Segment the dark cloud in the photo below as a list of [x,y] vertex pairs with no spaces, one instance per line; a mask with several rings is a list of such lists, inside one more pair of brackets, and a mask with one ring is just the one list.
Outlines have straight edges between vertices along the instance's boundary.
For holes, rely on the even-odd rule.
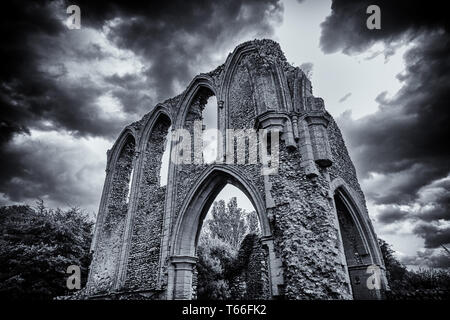
[[427,266],[437,268],[450,268],[450,256],[442,247],[436,254],[436,250],[426,249],[422,251],[418,251],[415,256],[408,256],[401,259],[401,262],[407,265]]
[[438,180],[427,186],[419,190],[419,196],[417,202],[422,205],[423,209],[419,212],[418,217],[422,220],[426,222],[441,220],[445,220],[450,221],[450,178],[448,177],[445,179]]
[[383,225],[395,225],[399,226],[402,222],[409,222],[414,226],[412,232],[424,239],[425,248],[438,248],[442,245],[450,242],[450,229],[449,225],[450,217],[450,177],[449,177],[432,182],[431,184],[421,188],[416,194],[414,199],[406,205],[402,206],[394,204],[383,205],[378,211],[377,218],[377,222]]
[[380,110],[355,122],[347,113],[340,117],[339,121],[342,125],[348,142],[354,151],[358,164],[360,174],[364,177],[371,172],[378,172],[387,174],[400,172],[411,169],[413,178],[403,186],[406,195],[412,194],[421,187],[440,177],[445,176],[450,170],[448,159],[450,154],[450,147],[442,138],[450,136],[450,129],[448,125],[449,117],[447,102],[450,97],[448,89],[450,85],[450,42],[448,37],[438,34],[420,36],[421,44],[412,49],[405,55],[406,69],[402,76],[403,87],[392,100],[386,99],[382,93],[377,100],[380,104]]
[[394,205],[390,205],[382,210],[381,211],[377,217],[377,221],[384,224],[389,224],[395,222],[399,220],[403,220],[408,214],[409,213],[404,211],[399,208],[400,207]]
[[[89,144],[96,146],[101,145],[101,141],[89,141],[72,137],[68,134],[61,136],[53,132],[49,132],[33,138],[17,137],[15,143],[6,145],[3,153],[9,157],[2,159],[2,169],[0,178],[3,182],[0,186],[0,192],[6,194],[9,200],[15,202],[27,201],[32,203],[38,198],[44,199],[49,203],[65,206],[79,206],[95,211],[99,201],[98,195],[101,191],[101,184],[104,173],[104,157],[103,152],[96,152]],[[6,174],[9,169],[10,173]]]
[[425,239],[425,248],[436,248],[444,244],[450,243],[450,226],[442,227],[437,226],[432,224],[427,224],[423,223],[416,226],[414,232]]
[[[7,143],[15,133],[28,133],[30,128],[47,129],[64,129],[79,135],[89,135],[112,136],[123,123],[113,119],[103,120],[94,101],[104,92],[90,77],[78,82],[66,82],[67,70],[63,63],[51,65],[50,57],[69,55],[79,60],[93,59],[100,56],[99,48],[92,44],[88,45],[83,53],[76,44],[64,39],[70,39],[67,34],[68,29],[63,26],[60,14],[64,7],[58,6],[58,2],[46,1],[33,2],[21,1],[15,1],[7,10],[2,10],[0,14],[1,24],[0,33],[5,42],[0,49],[1,68],[0,89],[0,114],[1,124],[0,129],[1,143]],[[44,69],[50,64],[52,69]]]
[[[14,86],[20,86],[30,73],[36,70],[35,66],[37,62],[37,58],[34,54],[30,54],[30,46],[28,43],[31,34],[38,32],[45,35],[54,36],[61,32],[62,26],[55,17],[51,9],[46,4],[40,3],[32,3],[28,4],[20,1],[9,2],[8,7],[0,11],[0,35],[4,42],[0,48],[0,58],[2,62],[0,66],[1,81],[0,86],[0,101],[1,105],[0,112],[0,142],[4,143],[11,139],[15,133],[23,133],[28,132],[28,126],[22,121],[17,119],[27,119],[30,115],[26,107],[15,105],[15,98],[21,98],[21,92],[16,92]],[[27,88],[27,91],[33,93],[39,91],[39,86],[34,85]]]
[[[367,49],[378,40],[384,42],[388,45],[388,49],[392,48],[396,41],[405,41],[413,39],[418,35],[426,31],[435,30],[441,28],[448,32],[450,29],[450,23],[444,3],[438,0],[422,1],[399,0],[395,1],[383,0],[374,2],[369,0],[354,1],[350,0],[332,0],[332,12],[321,25],[322,31],[320,42],[321,47],[324,52],[329,53],[340,51],[348,54],[361,52]],[[366,21],[369,16],[366,12],[368,5],[377,4],[381,10],[381,30],[369,30],[366,26]]]
[[[402,44],[411,43],[411,47],[404,55],[406,69],[396,77],[404,84],[394,97],[388,99],[385,92],[380,94],[376,100],[379,104],[379,111],[355,121],[348,112],[341,115],[337,120],[341,127],[361,178],[367,182],[366,193],[371,201],[379,207],[378,222],[382,224],[400,223],[408,221],[414,224],[413,232],[424,239],[426,248],[435,248],[450,241],[450,229],[446,226],[450,220],[449,189],[448,176],[450,172],[450,146],[446,140],[450,135],[448,101],[450,101],[450,53],[449,20],[441,2],[427,1],[379,1],[375,3],[368,1],[351,1],[333,0],[331,13],[322,24],[322,32],[320,42],[322,50],[327,53],[341,51],[347,54],[357,54],[363,52],[377,42],[383,43],[385,47],[384,55],[389,56]],[[377,4],[381,10],[381,30],[370,30],[366,28],[366,7],[371,4]]]
[[[196,73],[208,71],[214,56],[228,52],[241,41],[261,36],[271,36],[273,23],[280,19],[282,7],[277,0],[253,1],[176,1],[154,2],[118,1],[20,1],[12,1],[0,11],[0,33],[3,43],[0,49],[0,147],[0,196],[13,202],[45,196],[63,205],[88,203],[96,192],[84,184],[87,180],[77,178],[82,170],[66,158],[68,154],[63,140],[37,141],[34,132],[57,132],[68,139],[74,137],[79,145],[84,138],[93,139],[100,136],[112,141],[126,124],[139,118],[160,100],[178,93]],[[81,30],[70,30],[62,23],[67,17],[66,8],[71,3],[81,7]],[[94,152],[74,143],[70,147],[86,154],[80,160],[86,169],[90,165],[81,160],[89,159],[98,167],[97,158],[90,158]],[[104,165],[105,157],[102,153],[100,160]],[[78,159],[76,155],[69,154],[72,159]],[[138,65],[131,69],[130,64]]]
[[112,85],[114,87],[111,91],[112,95],[118,98],[122,105],[124,110],[126,113],[143,112],[143,110],[147,109],[155,103],[156,99],[149,94],[148,89],[148,84],[143,80],[141,75],[131,74],[126,74],[122,76],[116,74],[104,78],[105,82]]
[[[82,28],[92,27],[100,32],[107,30],[107,35],[116,45],[142,57],[145,64],[144,74],[139,78],[134,75],[122,76],[122,82],[114,81],[113,77],[104,80],[115,86],[111,91],[123,104],[125,113],[142,114],[153,104],[174,94],[177,83],[187,84],[190,78],[201,70],[211,60],[210,56],[225,48],[229,49],[247,36],[270,35],[272,31],[272,24],[282,9],[276,0],[261,1],[231,1],[223,2],[201,1],[178,1],[147,3],[128,1],[79,1],[75,3],[81,7]],[[73,63],[90,61],[94,64],[111,55],[94,42],[75,38],[78,31],[70,30],[61,23],[67,15],[65,9],[69,2],[49,1],[30,2],[26,1],[14,1],[9,8],[0,12],[1,25],[0,32],[4,43],[0,49],[1,67],[0,90],[1,141],[7,142],[15,133],[26,133],[31,128],[41,128],[40,121],[51,121],[56,128],[62,128],[79,135],[114,136],[129,119],[105,119],[96,105],[97,98],[106,91],[90,74],[80,81],[70,83],[61,78],[68,75],[65,65],[70,59]],[[53,64],[50,71],[41,67],[52,64],[51,58],[62,62],[58,65]],[[151,90],[152,96],[138,91]]]
[[148,85],[155,89],[157,96],[157,100],[163,100],[175,94],[177,86],[185,87],[195,73],[210,71],[204,68],[212,67],[211,58],[214,53],[227,52],[249,35],[255,36],[271,34],[274,20],[281,19],[280,15],[282,8],[278,0],[250,1],[239,0],[233,1],[213,1],[199,0],[191,1],[148,2],[144,3],[105,1],[107,2],[77,1],[89,24],[100,25],[113,20],[108,29],[108,37],[120,47],[129,49],[143,57],[148,64],[146,72],[148,79]]

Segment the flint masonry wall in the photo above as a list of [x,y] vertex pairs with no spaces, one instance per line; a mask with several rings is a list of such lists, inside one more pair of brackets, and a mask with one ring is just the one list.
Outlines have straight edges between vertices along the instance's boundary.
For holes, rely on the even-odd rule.
[[110,181],[109,182],[108,194],[105,198],[105,213],[102,221],[96,222],[101,224],[101,229],[97,228],[96,233],[98,233],[101,240],[93,258],[90,274],[90,285],[95,286],[97,293],[107,293],[113,291],[117,269],[117,263],[120,259],[120,253],[125,222],[128,207],[127,196],[129,192],[129,185],[135,151],[135,143],[133,137],[127,137],[119,154],[113,169],[107,168]]
[[263,247],[259,238],[255,238],[255,241],[253,241],[253,247],[248,259],[248,264],[246,269],[243,274],[245,283],[244,299],[257,300],[271,299],[270,284],[267,261],[267,251]]
[[164,210],[166,186],[160,186],[160,176],[161,162],[171,121],[167,118],[160,118],[153,129],[143,156],[143,163],[142,174],[140,179],[136,210],[133,221],[129,251],[126,278],[124,287],[129,290],[137,288],[140,289],[156,289],[159,263],[162,224],[164,215]]
[[[348,299],[361,297],[352,281],[354,273],[348,266],[352,253],[351,236],[360,237],[364,252],[369,256],[365,261],[383,268],[383,263],[354,168],[337,125],[325,109],[323,100],[313,96],[311,83],[302,71],[288,63],[278,44],[270,40],[254,40],[238,46],[228,57],[225,63],[209,73],[196,76],[183,93],[156,106],[140,120],[126,127],[108,154],[108,168],[92,247],[94,256],[85,294],[93,298],[124,298],[187,299],[194,298],[192,288],[196,241],[203,218],[216,195],[226,183],[232,183],[245,192],[256,208],[262,230],[261,245],[265,251],[270,297],[275,298],[282,296],[289,299]],[[202,121],[202,111],[208,98],[213,95],[217,98],[218,127],[223,137],[221,147],[230,147],[215,164],[203,164],[201,158],[189,157],[190,163],[175,164],[183,155],[172,152],[167,187],[159,187],[159,171],[167,130],[172,125],[172,130],[185,129],[192,137],[190,144],[194,151],[198,143],[192,135],[195,121]],[[237,163],[237,153],[251,146],[249,136],[239,145],[239,139],[226,135],[226,129],[265,129],[279,132],[279,169],[274,175],[262,175],[262,150],[270,149],[263,136],[257,136],[257,164],[249,163],[249,153],[245,158],[245,163]],[[129,174],[134,167],[129,204],[123,196],[128,192]],[[135,151],[125,147],[127,141],[134,141]],[[335,199],[342,197],[343,208],[337,208]],[[362,270],[365,266],[360,262],[355,266]],[[173,141],[171,149],[178,143]]]

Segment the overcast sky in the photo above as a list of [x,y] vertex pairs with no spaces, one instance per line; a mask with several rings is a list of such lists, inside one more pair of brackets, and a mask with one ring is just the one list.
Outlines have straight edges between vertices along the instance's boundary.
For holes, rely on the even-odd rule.
[[[450,213],[449,118],[450,56],[449,23],[444,10],[432,1],[376,1],[381,9],[381,30],[368,30],[365,26],[367,15],[365,11],[371,1],[293,1],[263,0],[243,1],[165,1],[160,4],[141,4],[82,0],[73,2],[57,1],[11,1],[10,8],[0,11],[0,31],[2,36],[0,86],[0,204],[31,203],[42,197],[50,207],[80,206],[90,212],[97,212],[105,175],[106,151],[126,124],[139,119],[157,103],[182,91],[196,74],[209,71],[225,61],[226,57],[239,43],[256,38],[270,38],[279,42],[289,62],[310,70],[315,95],[324,98],[326,107],[340,125],[359,177],[378,236],[392,244],[404,263],[416,266],[450,267],[450,260],[440,245],[450,246]],[[81,30],[69,30],[64,23],[68,4],[78,4],[81,9]],[[220,197],[227,198],[240,193],[228,187]],[[251,211],[249,201],[239,195],[240,204]]]

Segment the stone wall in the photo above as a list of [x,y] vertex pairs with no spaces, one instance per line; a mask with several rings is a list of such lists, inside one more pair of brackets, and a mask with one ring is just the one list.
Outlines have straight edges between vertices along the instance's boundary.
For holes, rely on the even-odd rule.
[[91,266],[89,284],[93,293],[98,294],[108,292],[114,289],[115,281],[118,269],[118,261],[120,261],[120,251],[122,243],[122,239],[128,206],[127,197],[129,193],[129,186],[135,151],[135,143],[133,138],[129,137],[120,153],[116,164],[112,170],[112,178],[111,187],[107,201],[103,219],[99,225],[100,241],[95,249]]
[[263,300],[270,299],[271,297],[270,283],[268,265],[268,253],[264,248],[259,238],[255,238],[253,242],[252,250],[249,256],[247,267],[243,274],[245,279],[246,287],[244,298],[252,300]]
[[[199,231],[202,219],[214,197],[226,183],[234,183],[247,194],[255,206],[262,225],[262,245],[267,253],[267,266],[271,298],[283,296],[289,299],[352,299],[344,252],[352,251],[351,237],[356,237],[355,233],[362,232],[368,244],[367,251],[372,261],[383,267],[378,254],[379,250],[359,183],[340,131],[335,122],[325,109],[323,100],[313,96],[311,83],[302,70],[289,64],[278,44],[270,40],[255,40],[239,45],[228,57],[225,63],[209,73],[197,75],[183,93],[158,105],[139,121],[126,128],[136,136],[137,159],[133,161],[133,152],[114,149],[108,157],[111,170],[106,179],[93,246],[95,250],[88,285],[95,292],[118,295],[122,292],[148,292],[148,298],[192,298],[193,269],[195,265],[195,244],[192,240]],[[165,144],[164,137],[170,124],[176,129],[185,129],[192,135],[191,146],[195,149],[193,132],[195,120],[201,120],[206,100],[213,95],[217,96],[218,125],[224,137],[224,145],[230,144],[235,155],[225,157],[226,163],[203,164],[192,155],[190,164],[170,164],[168,187],[159,187],[159,172],[161,157]],[[225,137],[225,129],[251,129],[277,130],[280,134],[279,169],[274,175],[262,175],[261,153],[257,151],[258,164],[245,163],[237,164],[236,153],[249,144],[247,137],[243,146]],[[362,231],[349,228],[348,216],[340,216],[333,198],[338,181],[346,189]],[[125,203],[131,165],[140,169],[133,184],[130,204]],[[162,112],[167,119],[157,122]],[[339,224],[343,224],[342,232],[344,236],[342,242]],[[205,181],[211,185],[201,185],[199,181]],[[151,134],[147,134],[155,122]],[[123,133],[116,144],[124,138]]]
[[143,289],[153,289],[157,288],[157,282],[159,262],[162,224],[164,213],[166,190],[166,186],[160,186],[160,178],[161,162],[168,136],[168,130],[170,126],[170,120],[162,117],[156,124],[152,131],[144,155],[144,164],[140,178],[137,206],[132,227],[131,245],[128,260],[125,287],[128,289],[136,288]]
[[[186,117],[183,122],[184,124],[183,128],[185,128],[189,133],[191,137],[191,150],[194,151],[191,155],[190,160],[188,164],[182,163],[176,167],[176,174],[174,187],[176,191],[176,213],[173,222],[174,224],[183,204],[186,200],[188,192],[189,192],[202,172],[208,165],[203,164],[203,157],[199,154],[195,154],[194,127],[195,122],[203,122],[202,113],[209,97],[213,95],[211,91],[203,87],[194,97],[192,102],[188,107]],[[194,158],[200,156],[200,159]],[[174,225],[172,225],[172,233]]]
[[300,165],[298,150],[289,151],[282,145],[280,155],[280,169],[278,175],[271,176],[272,188],[272,196],[275,201],[275,207],[268,211],[275,217],[273,222],[276,250],[282,258],[284,277],[290,281],[285,281],[285,296],[290,299],[324,299],[331,298],[336,299],[349,298],[344,270],[339,267],[340,263],[338,232],[335,227],[333,211],[328,200],[328,181],[321,175],[313,179],[307,178],[304,170]]

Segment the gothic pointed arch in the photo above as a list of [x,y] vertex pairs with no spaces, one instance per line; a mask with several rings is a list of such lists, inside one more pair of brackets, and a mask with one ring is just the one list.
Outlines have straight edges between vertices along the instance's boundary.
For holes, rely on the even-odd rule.
[[152,110],[144,124],[140,136],[138,147],[139,152],[143,152],[147,146],[147,143],[149,139],[154,127],[156,123],[162,119],[167,122],[173,123],[173,120],[170,111],[167,107],[159,104]]
[[160,185],[162,160],[168,139],[170,142],[170,128],[172,124],[170,114],[166,108],[158,105],[151,113],[142,130],[137,156],[135,181],[132,187],[131,206],[127,216],[125,230],[123,237],[121,255],[117,285],[117,289],[123,289],[134,287],[138,285],[147,289],[153,289],[157,286],[158,276],[157,272],[143,274],[138,272],[139,268],[158,269],[160,264],[160,234],[163,222],[166,193],[166,187]]
[[384,277],[384,269],[380,251],[375,234],[368,218],[366,209],[362,206],[358,196],[341,178],[337,178],[331,184],[331,191],[332,193],[340,230],[340,236],[345,257],[352,294],[354,299],[378,299],[381,295],[381,287],[372,289],[367,285],[368,278],[372,275],[379,277],[378,282],[381,285],[381,278]]
[[225,185],[229,183],[239,188],[251,201],[256,211],[260,221],[262,232],[262,236],[269,237],[271,236],[270,226],[265,211],[264,203],[262,197],[240,172],[225,165],[215,165],[208,168],[197,181],[185,201],[175,224],[175,231],[172,246],[172,255],[189,255],[194,256],[196,243],[201,227],[202,221],[215,198]]
[[[125,223],[129,205],[128,200],[136,149],[136,142],[133,130],[127,127],[121,134],[119,138],[109,153],[108,158],[107,174],[98,217],[93,241],[92,245],[94,250],[93,261],[93,270],[89,276],[89,286],[96,286],[96,291],[101,292],[111,290],[115,287],[119,266],[116,262],[120,260],[123,235],[125,231]],[[98,239],[102,240],[100,243]]]
[[187,114],[192,103],[194,98],[198,95],[199,91],[203,90],[208,91],[207,95],[213,95],[217,96],[217,89],[213,79],[209,75],[205,74],[200,74],[193,79],[187,88],[182,95],[177,107],[178,113],[175,123],[175,128],[182,128]]

